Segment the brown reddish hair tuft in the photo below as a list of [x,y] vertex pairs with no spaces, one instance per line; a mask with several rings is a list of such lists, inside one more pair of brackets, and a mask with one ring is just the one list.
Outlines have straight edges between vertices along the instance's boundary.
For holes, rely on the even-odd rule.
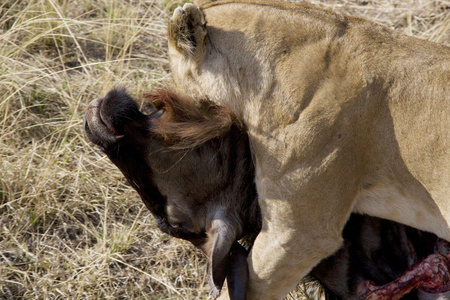
[[230,108],[226,107],[220,106],[206,99],[198,101],[193,105],[193,100],[187,97],[178,95],[171,90],[165,89],[160,89],[151,92],[144,95],[144,97],[155,109],[163,111],[162,116],[153,122],[156,126],[153,131],[163,136],[166,142],[169,147],[178,149],[193,148],[204,143],[210,139],[219,137],[228,132],[234,123],[243,130],[243,125],[232,112]]

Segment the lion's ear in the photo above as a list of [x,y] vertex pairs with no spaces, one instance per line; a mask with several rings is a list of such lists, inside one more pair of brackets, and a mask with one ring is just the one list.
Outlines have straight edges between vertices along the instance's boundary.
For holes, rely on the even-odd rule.
[[207,33],[206,28],[206,23],[203,14],[198,7],[190,3],[186,3],[183,8],[179,7],[175,10],[168,27],[169,47],[174,49],[185,56],[197,58],[205,52],[205,37]]
[[209,282],[212,296],[215,298],[219,295],[228,272],[229,268],[229,260],[231,247],[238,237],[238,229],[230,222],[224,218],[217,218],[212,221],[212,225],[208,233],[208,243],[206,251],[210,258],[208,266]]

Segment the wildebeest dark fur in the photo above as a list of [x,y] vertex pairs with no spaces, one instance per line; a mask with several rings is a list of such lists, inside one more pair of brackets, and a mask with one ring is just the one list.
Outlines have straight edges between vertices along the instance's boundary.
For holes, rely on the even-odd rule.
[[246,235],[255,235],[261,226],[253,177],[253,169],[247,137],[244,130],[228,110],[202,100],[200,107],[167,91],[145,95],[153,108],[148,115],[141,113],[135,101],[122,90],[113,90],[104,97],[92,101],[85,116],[85,132],[90,140],[100,146],[102,150],[121,171],[154,216],[160,229],[167,234],[190,241],[202,250],[209,258],[211,292],[216,296],[221,288],[228,270],[230,250],[234,242]]

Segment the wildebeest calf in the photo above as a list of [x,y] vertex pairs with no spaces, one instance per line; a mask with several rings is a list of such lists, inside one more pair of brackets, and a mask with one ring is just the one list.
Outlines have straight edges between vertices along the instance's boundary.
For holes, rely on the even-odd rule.
[[[133,188],[137,190],[143,201],[155,218],[160,229],[167,234],[190,241],[209,257],[210,285],[214,296],[217,295],[223,284],[229,265],[229,254],[234,242],[250,234],[255,234],[261,225],[253,180],[253,169],[247,137],[243,129],[228,110],[202,100],[198,106],[167,91],[146,95],[152,109],[147,115],[140,112],[135,101],[122,90],[113,90],[104,97],[92,101],[85,115],[85,132],[90,140],[100,146],[102,150],[122,172]],[[240,253],[238,243],[233,248],[235,252]]]
[[[135,101],[122,90],[113,90],[104,97],[92,101],[85,116],[84,126],[87,137],[101,148],[124,175],[154,216],[160,229],[167,234],[190,241],[204,252],[209,259],[209,281],[214,298],[218,294],[227,276],[231,299],[245,299],[245,285],[247,277],[246,251],[237,241],[245,237],[250,243],[261,229],[261,219],[254,182],[254,172],[249,144],[244,128],[228,109],[205,101],[192,102],[169,91],[163,90],[145,95],[149,103],[149,114],[140,112]],[[407,269],[433,252],[433,245],[437,240],[436,236],[389,221],[368,217],[353,215],[344,232],[345,243],[342,249],[333,256],[325,260],[310,273],[326,287],[325,299],[356,299],[358,287],[367,279],[379,285],[388,283],[400,277]],[[397,298],[422,284],[406,282],[403,286],[396,285],[397,293],[388,292],[387,298]],[[413,293],[407,299],[417,299],[417,295]],[[380,295],[386,291],[382,289],[375,291]],[[373,290],[359,292],[369,295]]]

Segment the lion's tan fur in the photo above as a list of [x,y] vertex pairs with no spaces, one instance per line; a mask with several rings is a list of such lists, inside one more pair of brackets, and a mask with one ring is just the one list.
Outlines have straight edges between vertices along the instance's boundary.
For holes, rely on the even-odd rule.
[[[256,181],[263,218],[263,230],[256,240],[249,259],[250,283],[248,287],[248,299],[280,299],[318,262],[335,251],[341,244],[341,232],[352,211],[389,219],[431,232],[450,241],[450,48],[399,34],[377,24],[357,18],[343,16],[324,10],[298,4],[256,1],[222,1],[210,3],[202,0],[201,12],[192,4],[176,10],[169,26],[169,54],[174,80],[178,90],[196,98],[205,98],[232,108],[248,129],[256,167]],[[190,22],[189,31],[179,34],[187,18]]]

